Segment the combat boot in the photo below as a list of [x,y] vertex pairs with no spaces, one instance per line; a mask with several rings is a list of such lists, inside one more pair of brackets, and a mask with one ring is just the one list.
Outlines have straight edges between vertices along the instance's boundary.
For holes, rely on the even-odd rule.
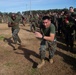
[[16,43],[14,46],[14,50],[17,50],[18,49],[18,45]]
[[20,47],[25,47],[25,45],[21,43],[20,44],[19,43]]
[[38,64],[37,68],[41,68],[45,63],[45,61],[46,60],[42,59],[40,64]]
[[54,63],[52,62],[54,62],[52,58],[48,60],[50,61],[49,62],[52,64]]

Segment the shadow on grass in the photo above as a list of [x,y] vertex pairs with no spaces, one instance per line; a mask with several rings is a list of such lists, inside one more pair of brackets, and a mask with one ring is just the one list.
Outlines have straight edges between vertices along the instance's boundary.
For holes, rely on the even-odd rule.
[[75,48],[74,46],[72,51],[69,46],[68,48],[67,46],[60,43],[57,43],[57,47],[61,49],[66,51],[70,51],[71,53],[76,54],[76,46]]
[[58,41],[57,43],[57,47],[61,49],[66,51],[70,51],[72,53],[76,54],[76,47],[73,47],[73,50],[71,50],[71,47],[66,45],[65,40],[65,39],[60,36],[57,36],[57,41]]
[[32,32],[28,29],[26,29],[22,28],[22,29],[27,31],[30,32]]
[[56,54],[62,57],[63,57],[63,61],[68,64],[72,66],[72,68],[70,68],[76,71],[76,58],[69,56],[59,51],[56,51]]
[[29,60],[29,61],[33,63],[33,66],[31,67],[36,68],[37,68],[38,63],[31,58],[30,57],[31,55],[35,57],[40,59],[40,56],[35,52],[31,50],[24,48],[19,47],[19,49],[23,51],[25,53],[20,53],[16,52],[14,53],[24,55],[25,58]]
[[57,47],[63,50],[68,51],[70,49],[68,47],[62,44],[57,42]]
[[11,44],[14,44],[12,40],[11,39],[12,37],[8,38],[4,38],[3,41],[9,43],[7,44],[13,48],[14,51],[15,47]]

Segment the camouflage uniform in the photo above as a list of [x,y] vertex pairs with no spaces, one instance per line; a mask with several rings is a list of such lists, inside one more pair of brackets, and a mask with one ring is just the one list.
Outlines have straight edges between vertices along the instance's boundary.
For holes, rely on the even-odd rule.
[[[56,44],[56,39],[55,37],[54,41],[49,41],[42,39],[41,43],[40,44],[40,53],[41,59],[45,59],[45,53],[48,48],[49,54],[49,59],[51,59],[53,57],[56,50],[57,42]],[[42,26],[42,31],[44,32],[42,32],[44,36],[50,36],[50,33],[54,33],[55,35],[55,27],[52,23],[50,27],[46,29],[43,27]]]
[[11,28],[12,32],[12,36],[15,44],[17,44],[17,40],[20,44],[21,42],[21,41],[18,35],[20,28],[19,27],[20,17],[15,16],[17,17],[13,20],[11,17],[8,18],[8,22],[12,24],[13,26]]
[[56,42],[56,40],[55,40],[52,42],[44,40],[42,40],[40,46],[40,53],[41,59],[45,59],[45,53],[48,48],[49,54],[49,59],[51,59],[53,57],[56,50],[56,45],[57,47]]
[[30,27],[30,31],[34,31],[33,32],[36,30],[35,23],[35,19],[33,15],[31,15],[30,18],[30,24],[31,22]]
[[[75,28],[74,19],[73,21],[72,15],[68,15],[68,17],[67,15],[65,19],[64,17],[65,24],[64,22],[65,26],[65,39],[67,46],[70,46],[70,51],[73,51],[74,42],[74,38],[75,32],[74,33]],[[65,23],[68,21],[69,21],[69,23]]]

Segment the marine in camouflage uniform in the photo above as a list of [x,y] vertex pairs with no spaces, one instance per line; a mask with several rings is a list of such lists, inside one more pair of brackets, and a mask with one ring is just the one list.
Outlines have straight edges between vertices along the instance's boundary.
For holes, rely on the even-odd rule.
[[55,33],[55,26],[51,23],[50,18],[49,16],[45,16],[41,19],[43,20],[43,26],[42,24],[40,30],[41,28],[41,33],[37,32],[36,33],[36,37],[41,38],[42,38],[40,45],[40,50],[39,48],[40,52],[40,55],[42,62],[36,67],[40,68],[45,64],[45,60],[44,62],[45,58],[46,51],[48,48],[49,54],[49,62],[52,63],[53,63],[53,59],[52,59],[56,50],[56,46],[57,46],[56,42]]
[[58,19],[58,35],[60,35],[63,31],[62,32],[63,22],[63,16],[60,12],[58,15],[57,21]]
[[21,46],[21,41],[18,35],[19,31],[20,31],[19,24],[19,23],[21,19],[22,18],[15,15],[17,14],[13,13],[12,12],[11,17],[8,18],[8,26],[11,27],[12,35],[14,41],[15,47],[14,49],[17,49],[17,43],[18,41]]
[[74,44],[74,40],[76,28],[76,21],[75,20],[76,12],[74,12],[74,8],[72,7],[70,7],[69,10],[69,17],[67,18],[68,22],[67,24],[66,22],[66,29],[67,27],[66,31],[68,31],[65,33],[69,35],[66,35],[66,42],[67,46],[70,46],[70,51],[73,52],[74,50],[73,51]]
[[32,15],[30,15],[30,31],[35,32],[36,28],[35,23],[35,17]]
[[70,51],[73,51],[74,42],[74,38],[75,32],[74,33],[75,29],[75,26],[74,21],[71,14],[69,16],[69,13],[65,13],[64,21],[65,27],[65,40],[68,47],[70,46]]

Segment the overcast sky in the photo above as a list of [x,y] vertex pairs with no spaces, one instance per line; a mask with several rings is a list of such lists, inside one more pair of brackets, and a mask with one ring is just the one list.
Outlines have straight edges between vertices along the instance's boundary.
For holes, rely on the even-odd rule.
[[0,12],[16,12],[21,11],[19,12],[30,10],[30,9],[33,10],[41,10],[54,9],[61,9],[66,7],[67,8],[71,7],[69,6],[74,6],[72,7],[76,8],[76,0],[0,0]]

